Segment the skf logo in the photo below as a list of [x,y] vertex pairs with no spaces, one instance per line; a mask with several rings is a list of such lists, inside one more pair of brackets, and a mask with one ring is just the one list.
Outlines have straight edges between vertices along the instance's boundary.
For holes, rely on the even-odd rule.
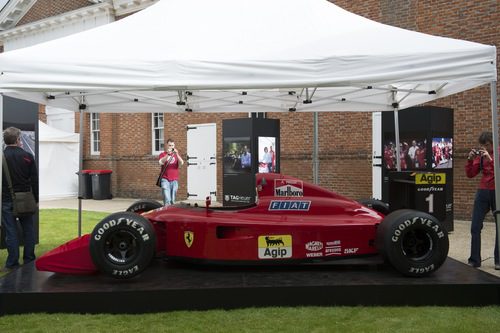
[[415,183],[419,185],[438,184],[446,184],[446,174],[444,173],[417,173],[415,177]]
[[303,192],[303,182],[299,180],[281,179],[275,179],[274,190],[275,196],[280,197],[303,197],[304,193]]
[[259,259],[271,259],[292,258],[292,235],[266,235],[264,236],[258,236],[258,255]]
[[192,246],[194,239],[194,233],[191,231],[184,231],[184,240],[187,247],[190,248]]

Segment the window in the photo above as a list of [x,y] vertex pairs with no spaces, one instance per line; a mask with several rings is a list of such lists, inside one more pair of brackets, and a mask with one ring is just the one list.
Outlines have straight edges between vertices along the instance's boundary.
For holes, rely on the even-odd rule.
[[100,153],[100,115],[97,113],[91,113],[90,116],[90,133],[91,155],[99,155]]
[[152,155],[159,155],[164,149],[164,113],[153,113],[152,116]]

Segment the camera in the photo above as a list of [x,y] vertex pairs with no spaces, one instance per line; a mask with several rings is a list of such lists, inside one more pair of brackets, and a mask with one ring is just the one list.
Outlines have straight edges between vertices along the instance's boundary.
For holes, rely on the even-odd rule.
[[481,152],[479,148],[473,148],[472,151],[474,155],[481,155]]

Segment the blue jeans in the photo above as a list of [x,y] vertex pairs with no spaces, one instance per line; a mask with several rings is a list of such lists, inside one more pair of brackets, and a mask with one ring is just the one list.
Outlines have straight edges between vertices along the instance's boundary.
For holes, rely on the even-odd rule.
[[168,180],[163,178],[161,181],[161,185],[163,196],[163,202],[165,206],[169,205],[174,204],[176,198],[176,194],[178,189],[178,181],[176,180],[172,181],[168,181]]
[[[8,253],[5,267],[12,268],[19,266],[19,241],[17,224],[16,219],[13,215],[12,210],[13,205],[11,201],[2,201],[2,227],[5,232],[5,241]],[[21,226],[24,244],[23,260],[24,264],[35,260],[35,255],[34,251],[35,247],[35,236],[33,216],[18,217]]]
[[[494,211],[496,206],[495,199],[495,191],[493,190],[478,189],[476,193],[472,215],[471,232],[471,254],[468,261],[475,266],[479,267],[481,264],[481,231],[483,227],[483,222],[486,215],[490,210]],[[499,265],[498,248],[498,229],[495,235],[494,263]]]

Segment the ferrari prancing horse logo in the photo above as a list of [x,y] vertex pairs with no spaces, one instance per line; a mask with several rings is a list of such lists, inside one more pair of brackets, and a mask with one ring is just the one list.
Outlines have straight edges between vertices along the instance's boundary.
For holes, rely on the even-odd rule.
[[194,233],[191,231],[184,231],[184,240],[187,247],[190,248],[192,246],[194,239]]

